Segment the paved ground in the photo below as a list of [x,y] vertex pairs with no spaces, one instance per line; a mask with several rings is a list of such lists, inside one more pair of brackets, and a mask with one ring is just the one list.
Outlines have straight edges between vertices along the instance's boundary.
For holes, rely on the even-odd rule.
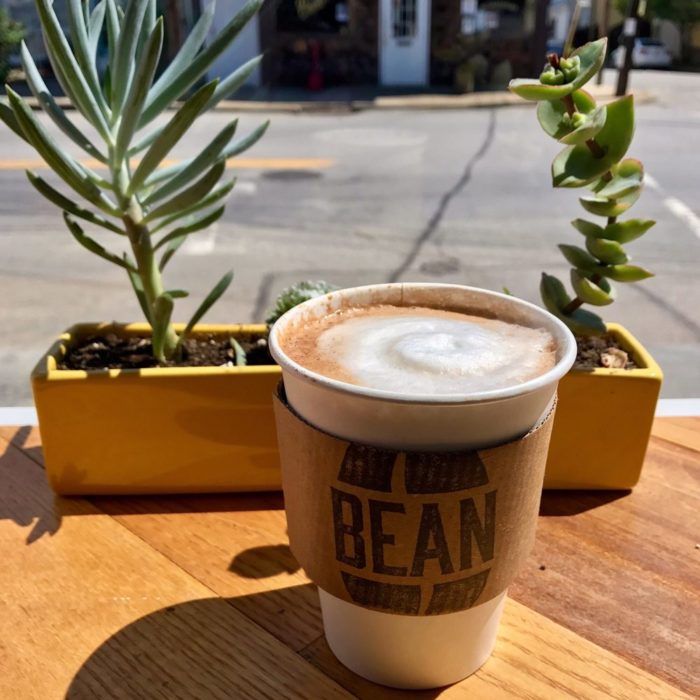
[[[497,289],[506,285],[517,295],[536,301],[540,270],[567,274],[567,268],[555,247],[558,242],[576,242],[578,235],[568,222],[582,213],[575,192],[550,190],[549,161],[558,149],[540,130],[529,107],[496,110],[363,112],[351,114],[276,115],[266,138],[239,163],[239,182],[222,223],[192,239],[168,269],[168,284],[193,291],[192,298],[178,303],[177,316],[182,320],[226,269],[235,268],[237,280],[225,299],[210,313],[209,320],[230,322],[262,319],[278,290],[301,278],[325,278],[341,286],[400,279],[457,282]],[[666,369],[665,397],[700,397],[700,230],[697,163],[700,138],[700,75],[649,73],[633,76],[633,85],[657,91],[660,102],[639,107],[637,137],[630,154],[641,158],[653,180],[633,212],[660,222],[645,238],[629,246],[636,260],[656,271],[655,279],[619,290],[620,301],[606,311],[606,318],[624,323],[643,340]],[[83,251],[69,236],[57,211],[35,194],[22,173],[22,161],[36,157],[4,129],[0,133],[0,325],[0,405],[28,405],[31,401],[27,377],[33,364],[58,331],[78,320],[139,319],[139,311],[122,271]],[[194,153],[231,115],[210,115],[179,149],[179,156]],[[254,127],[265,115],[247,114],[241,118],[241,134]],[[109,245],[121,242],[106,235]]]

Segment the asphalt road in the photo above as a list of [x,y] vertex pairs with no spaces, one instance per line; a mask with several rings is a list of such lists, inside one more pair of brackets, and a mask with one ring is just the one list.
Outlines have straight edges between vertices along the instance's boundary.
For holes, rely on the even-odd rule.
[[[223,220],[208,231],[194,235],[167,270],[168,286],[189,289],[193,296],[177,303],[176,316],[183,321],[225,270],[235,269],[235,283],[208,320],[230,322],[261,320],[279,290],[300,279],[325,279],[342,286],[396,280],[456,282],[496,289],[506,286],[515,294],[536,302],[540,271],[569,275],[555,244],[581,242],[569,221],[582,214],[575,191],[550,189],[549,162],[559,149],[540,129],[530,107],[491,110],[445,111],[367,111],[358,113],[276,114],[266,138],[243,156],[235,170],[239,180]],[[642,159],[650,177],[646,191],[633,210],[635,216],[655,218],[659,223],[644,238],[629,245],[636,261],[656,271],[656,278],[619,289],[619,301],[604,310],[606,319],[624,323],[645,343],[666,370],[664,397],[700,397],[700,213],[698,201],[698,147],[700,143],[700,75],[647,73],[633,76],[633,84],[656,90],[658,102],[638,107],[637,137],[629,154]],[[87,253],[76,244],[65,229],[58,211],[33,192],[22,171],[37,157],[3,127],[0,140],[0,406],[31,404],[28,373],[59,331],[79,320],[139,320],[141,315],[123,271]],[[192,155],[233,115],[218,113],[206,117],[178,148],[176,156]],[[247,113],[241,117],[240,134],[251,129],[268,115]],[[113,247],[122,241],[106,232],[100,240]]]

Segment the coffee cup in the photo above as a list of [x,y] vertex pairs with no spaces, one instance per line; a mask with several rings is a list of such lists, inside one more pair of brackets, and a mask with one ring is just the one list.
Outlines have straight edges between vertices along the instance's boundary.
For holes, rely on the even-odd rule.
[[[484,450],[520,439],[551,413],[559,379],[569,370],[576,356],[576,341],[563,323],[539,307],[508,295],[464,286],[439,284],[385,284],[341,290],[306,302],[289,311],[273,326],[270,336],[270,350],[282,369],[287,404],[294,414],[321,433],[349,442],[383,449],[434,453]],[[554,361],[546,371],[513,385],[464,393],[444,394],[406,393],[341,381],[309,369],[285,352],[285,338],[302,333],[308,325],[342,310],[377,306],[438,309],[492,319],[548,332],[553,344]],[[365,678],[391,687],[416,689],[437,687],[455,682],[476,671],[491,656],[507,591],[497,591],[471,608],[440,614],[397,614],[357,604],[318,587],[325,633],[331,650],[343,664]],[[533,537],[545,457],[539,450],[536,480],[527,486],[532,492],[524,524],[528,537]],[[286,451],[295,448],[280,444],[284,473]]]

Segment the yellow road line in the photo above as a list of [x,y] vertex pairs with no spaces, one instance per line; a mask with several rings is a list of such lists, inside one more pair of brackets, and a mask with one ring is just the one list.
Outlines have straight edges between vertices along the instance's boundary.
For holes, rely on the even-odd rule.
[[[335,160],[326,158],[234,158],[228,160],[227,166],[237,169],[266,169],[289,170],[307,170],[326,169],[334,165]],[[43,160],[33,159],[10,159],[8,160],[0,160],[0,170],[23,170],[27,169],[36,170],[49,168]],[[105,165],[95,160],[88,159],[79,161],[84,165],[94,169],[104,169]],[[161,165],[165,167],[179,163],[181,160],[165,159]]]

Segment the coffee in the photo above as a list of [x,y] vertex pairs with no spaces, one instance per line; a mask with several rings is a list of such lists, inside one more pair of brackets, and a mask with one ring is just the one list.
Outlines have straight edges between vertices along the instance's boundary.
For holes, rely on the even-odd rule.
[[386,304],[342,309],[318,319],[306,321],[301,329],[289,328],[280,339],[281,347],[290,358],[308,369],[329,378],[367,387],[406,394],[455,395],[499,389],[517,385],[545,373],[556,364],[555,342],[546,330],[463,313],[417,306],[407,307]]

